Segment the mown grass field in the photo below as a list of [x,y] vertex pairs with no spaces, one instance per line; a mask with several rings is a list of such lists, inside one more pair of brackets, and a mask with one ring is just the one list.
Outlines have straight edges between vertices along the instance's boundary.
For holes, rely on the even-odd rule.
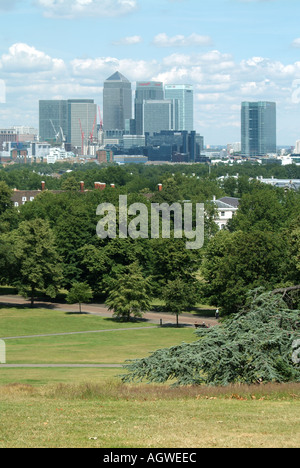
[[[176,389],[166,385],[151,385],[145,384],[126,385],[121,382],[119,375],[124,372],[122,368],[6,368],[0,367],[0,448],[61,447],[130,448],[275,447],[300,447],[300,385],[233,387],[222,389],[194,387]],[[70,314],[60,311],[37,309],[1,308],[0,313],[0,337],[95,331],[104,330],[99,333],[82,333],[73,335],[38,337],[6,340],[7,363],[32,364],[72,364],[122,364],[125,360],[145,356],[156,349],[195,340],[194,328],[149,328],[149,323],[126,324],[95,316]],[[135,326],[142,326],[141,330],[135,330]]]
[[[147,322],[131,323],[117,322],[109,318],[90,315],[70,314],[63,311],[36,309],[12,309],[0,309],[0,337],[17,337],[13,339],[6,340],[6,348],[7,364],[123,364],[126,359],[132,359],[145,356],[149,353],[161,347],[166,347],[179,344],[183,341],[190,342],[195,339],[194,330],[190,328],[161,328]],[[57,333],[73,333],[77,333],[54,336],[50,335]],[[37,336],[40,334],[49,334],[50,336]],[[27,338],[17,338],[22,336],[31,336]]]
[[183,389],[172,389],[163,386],[125,385],[109,380],[103,384],[67,385],[49,385],[37,387],[18,385],[0,386],[1,415],[0,438],[0,448],[181,448],[298,448],[300,443],[300,391],[298,386],[267,387],[263,389],[253,388],[227,388],[222,393],[218,390],[193,388]]

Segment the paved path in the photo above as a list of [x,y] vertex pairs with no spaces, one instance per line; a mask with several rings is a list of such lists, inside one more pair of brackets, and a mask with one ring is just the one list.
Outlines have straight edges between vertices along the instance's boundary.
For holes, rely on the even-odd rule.
[[121,364],[0,364],[0,368],[121,368],[124,366]]
[[[163,325],[176,325],[176,316],[169,313],[150,311],[144,314],[143,319],[144,320],[151,323],[160,324],[161,319]],[[194,326],[195,322],[203,323],[203,321],[210,326],[216,325],[217,321],[211,317],[197,317],[196,315],[186,314],[181,314],[179,317],[179,324],[182,326]],[[112,318],[113,314],[104,304],[83,304],[82,309],[83,313]],[[35,304],[35,308],[47,308],[55,310],[62,310],[68,312],[78,313],[78,305],[72,305],[53,302],[39,302],[38,300]],[[20,296],[8,295],[0,296],[0,304],[16,305],[30,306],[30,301],[27,301]]]
[[121,328],[97,330],[89,331],[68,332],[58,333],[45,334],[27,335],[18,336],[6,337],[1,337],[0,335],[0,339],[5,340],[13,340],[17,339],[34,338],[40,337],[59,336],[71,335],[84,334],[96,333],[113,332],[121,331],[140,330],[146,330],[154,328],[159,328],[156,326],[152,326],[154,327],[141,327]]

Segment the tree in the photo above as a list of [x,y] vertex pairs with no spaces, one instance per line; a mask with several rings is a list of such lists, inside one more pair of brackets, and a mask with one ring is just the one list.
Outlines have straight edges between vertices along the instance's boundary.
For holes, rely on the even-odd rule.
[[261,286],[271,290],[284,281],[286,273],[285,268],[286,264],[287,248],[285,239],[277,233],[256,231],[250,232],[240,232],[231,233],[227,231],[220,231],[210,242],[205,253],[202,269],[203,279],[202,294],[211,304],[222,308],[223,315],[229,315],[236,312],[243,306],[248,291]]
[[182,279],[178,278],[172,281],[169,281],[163,290],[163,298],[165,302],[166,309],[170,311],[176,315],[176,322],[177,328],[179,325],[178,320],[178,316],[189,308],[195,304],[195,295],[193,289],[193,285],[186,284]]
[[219,325],[208,329],[199,329],[195,332],[199,339],[192,343],[159,350],[155,352],[147,358],[129,361],[124,366],[129,372],[122,377],[125,382],[138,381],[146,379],[150,382],[162,383],[175,379],[177,385],[198,385],[202,384],[220,386],[239,383],[248,384],[274,382],[300,382],[300,368],[293,358],[296,340],[299,339],[300,324],[299,319],[299,310],[289,310],[280,293],[264,292],[258,289],[249,294],[244,308],[232,319],[227,319]]
[[54,234],[50,227],[48,222],[40,219],[33,219],[35,220],[22,222],[17,230],[13,231],[10,235],[14,253],[16,264],[14,269],[15,275],[13,283],[24,297],[30,297],[31,301],[31,305],[33,308],[35,295],[37,290],[45,293],[52,298],[56,297],[60,285],[62,280],[62,271],[60,259],[56,247]]
[[0,215],[2,215],[7,209],[12,208],[12,202],[11,198],[12,194],[12,191],[5,182],[1,181],[0,182]]
[[78,303],[79,305],[79,309],[80,315],[82,312],[82,303],[88,303],[93,297],[93,292],[89,285],[88,286],[87,282],[80,283],[76,282],[78,283],[74,283],[68,294],[66,299],[68,303],[73,304]]
[[128,267],[127,273],[120,275],[114,283],[109,293],[106,303],[108,305],[109,309],[113,311],[113,315],[119,319],[129,321],[132,315],[135,318],[142,317],[143,313],[150,309],[150,281],[142,275],[142,271],[138,263],[135,262]]

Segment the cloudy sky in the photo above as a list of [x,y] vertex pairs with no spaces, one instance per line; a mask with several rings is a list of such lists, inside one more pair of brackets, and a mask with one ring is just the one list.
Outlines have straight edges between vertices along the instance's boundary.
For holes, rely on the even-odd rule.
[[34,0],[0,0],[0,128],[15,125],[30,125],[38,127],[38,99],[93,98],[102,109],[102,89],[104,80],[118,70],[131,80],[134,88],[137,80],[159,80],[167,84],[193,84],[195,91],[195,129],[204,136],[206,145],[222,145],[240,140],[240,103],[245,100],[271,100],[277,102],[278,145],[294,145],[300,134],[300,0]]

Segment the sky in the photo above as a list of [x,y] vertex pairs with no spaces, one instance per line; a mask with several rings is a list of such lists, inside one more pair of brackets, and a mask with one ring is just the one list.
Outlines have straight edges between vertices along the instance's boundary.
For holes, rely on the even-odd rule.
[[83,98],[94,99],[102,110],[103,82],[116,71],[121,71],[132,83],[134,93],[136,80],[157,80],[169,84],[189,84],[194,86],[195,130],[203,136],[206,145],[223,145],[240,141],[240,109],[242,101],[275,101],[277,105],[277,144],[284,146],[294,145],[300,134],[300,0],[66,0],[0,0],[0,128],[8,128],[14,125],[28,125],[38,128],[38,104],[40,99],[62,99]]

